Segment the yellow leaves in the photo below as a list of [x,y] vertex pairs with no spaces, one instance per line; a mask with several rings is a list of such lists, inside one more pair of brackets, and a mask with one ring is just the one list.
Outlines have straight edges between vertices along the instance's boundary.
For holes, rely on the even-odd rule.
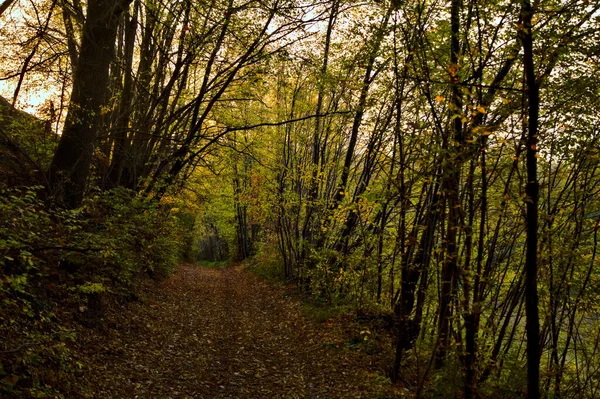
[[174,204],[177,200],[177,198],[172,196],[166,195],[164,195],[161,199],[161,204],[165,205]]
[[115,107],[114,105],[105,105],[100,107],[100,112],[99,110],[100,115],[106,115],[110,113]]
[[476,107],[477,111],[483,114],[486,114],[486,111],[484,107],[480,105]]
[[[474,128],[473,129],[473,134],[476,135],[485,136],[489,136],[493,134],[495,130],[493,127],[485,126],[478,126]],[[499,138],[499,142],[500,144],[500,140]]]
[[361,337],[362,336],[364,341],[368,341],[370,337],[371,333],[369,330],[363,330],[361,331],[360,332]]
[[454,64],[450,64],[448,67],[448,71],[451,77],[455,77],[459,69],[458,65]]
[[439,95],[435,97],[435,101],[436,101],[440,103],[444,102],[445,100],[446,99],[442,96]]

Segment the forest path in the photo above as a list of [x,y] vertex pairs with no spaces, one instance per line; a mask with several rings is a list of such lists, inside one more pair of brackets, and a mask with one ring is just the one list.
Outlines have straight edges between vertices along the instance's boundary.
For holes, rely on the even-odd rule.
[[92,368],[84,373],[86,380],[80,393],[89,397],[114,398],[384,398],[391,389],[381,374],[375,372],[367,356],[359,352],[323,344],[338,339],[327,325],[306,320],[297,301],[287,297],[285,290],[262,281],[239,265],[213,269],[190,265],[181,265],[173,277],[163,282],[144,302],[132,304],[120,314],[117,326],[106,333],[99,342],[86,343],[85,355],[92,364]]

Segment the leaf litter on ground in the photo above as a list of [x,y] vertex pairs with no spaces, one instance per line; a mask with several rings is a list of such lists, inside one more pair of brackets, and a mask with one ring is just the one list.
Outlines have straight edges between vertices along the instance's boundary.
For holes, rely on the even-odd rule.
[[74,393],[78,396],[93,398],[368,398],[400,397],[385,378],[384,366],[387,359],[354,350],[349,350],[342,345],[348,338],[344,319],[320,324],[303,316],[300,300],[286,294],[285,289],[262,280],[239,265],[219,268],[207,268],[186,264],[180,266],[171,278],[145,290],[144,300],[132,303],[124,310],[113,315],[112,328],[80,336],[75,351],[86,363]]

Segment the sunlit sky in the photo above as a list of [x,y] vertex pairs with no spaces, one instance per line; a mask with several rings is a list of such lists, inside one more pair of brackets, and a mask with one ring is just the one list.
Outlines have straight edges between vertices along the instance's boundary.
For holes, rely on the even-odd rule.
[[[57,101],[60,97],[61,85],[57,80],[57,76],[31,71],[25,75],[15,107],[40,117],[40,107],[49,100]],[[35,16],[27,13],[31,10],[31,6],[24,2],[17,0],[2,16],[0,20],[0,30],[6,33],[32,30],[28,25],[35,26],[37,20]],[[20,43],[14,43],[15,40],[25,40],[25,36],[17,36],[11,39],[13,43],[8,43],[0,49],[0,56],[3,64],[0,74],[5,73],[13,74],[21,69],[25,58],[28,54],[15,54],[15,47]],[[5,80],[7,76],[0,76],[0,95],[12,103],[15,89],[18,83],[18,77]],[[31,62],[36,62],[38,57],[48,57],[43,51],[39,51]]]
[[[17,108],[32,114],[37,115],[40,108],[47,100],[55,98],[57,94],[53,88],[46,88],[39,85],[32,85],[28,84],[22,88],[15,108]],[[12,103],[14,90],[16,86],[16,82],[0,81],[0,95]]]

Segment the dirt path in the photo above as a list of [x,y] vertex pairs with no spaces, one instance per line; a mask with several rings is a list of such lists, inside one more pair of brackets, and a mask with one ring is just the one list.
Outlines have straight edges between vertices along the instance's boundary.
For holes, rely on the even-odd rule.
[[382,376],[373,371],[364,354],[341,348],[330,348],[322,343],[332,340],[327,326],[308,321],[303,317],[298,302],[286,297],[284,290],[270,285],[238,267],[213,269],[184,265],[145,301],[131,305],[119,317],[118,326],[95,342],[86,343],[85,354],[94,366],[82,371],[80,394],[85,397],[116,398],[386,398],[389,387]]

